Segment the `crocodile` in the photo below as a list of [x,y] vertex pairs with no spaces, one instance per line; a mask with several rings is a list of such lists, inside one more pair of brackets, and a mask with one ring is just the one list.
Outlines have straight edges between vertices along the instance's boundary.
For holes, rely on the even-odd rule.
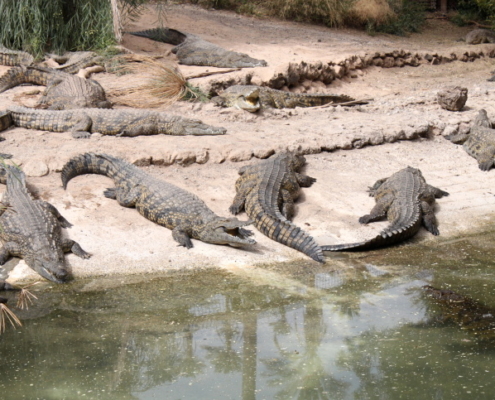
[[89,67],[95,65],[101,65],[103,62],[103,58],[94,52],[88,51],[80,51],[78,52],[67,52],[62,55],[50,54],[47,55],[48,58],[53,60],[61,65],[51,67],[54,69],[65,72],[71,74],[75,74],[81,69]]
[[35,107],[38,108],[47,108],[56,110],[86,108],[109,108],[113,105],[106,98],[105,92],[99,83],[91,79],[86,79],[50,68],[39,67],[35,66],[17,66],[12,68],[0,77],[0,93],[23,83],[28,83],[47,86],[41,98]]
[[491,30],[485,29],[474,29],[466,34],[465,40],[466,44],[471,44],[473,45],[487,43],[495,43],[495,32]]
[[447,192],[427,184],[420,170],[411,167],[407,167],[386,178],[378,180],[369,190],[370,196],[375,197],[376,203],[370,213],[359,218],[360,224],[367,224],[381,219],[386,216],[390,223],[386,228],[375,237],[365,241],[356,243],[322,246],[322,251],[356,251],[367,250],[390,245],[407,239],[418,233],[422,223],[428,231],[435,235],[439,234],[432,206],[436,198],[448,196]]
[[246,54],[227,50],[219,46],[205,40],[196,35],[167,28],[156,28],[137,32],[128,32],[133,35],[147,38],[153,40],[174,45],[176,46],[171,50],[178,57],[179,64],[188,65],[209,66],[227,68],[242,68],[263,67],[267,65],[266,61],[255,59]]
[[34,61],[34,57],[30,54],[26,52],[22,51],[12,50],[4,47],[0,45],[0,65],[10,66],[25,65],[31,65]]
[[477,160],[480,169],[484,171],[488,171],[494,166],[495,156],[495,129],[492,129],[492,125],[488,117],[486,110],[481,109],[473,122],[469,133],[462,133],[445,136],[445,138],[456,144],[462,144],[465,151],[471,156]]
[[298,172],[306,162],[304,157],[290,152],[286,152],[251,166],[245,166],[238,171],[240,176],[236,182],[236,194],[229,211],[235,215],[244,210],[253,221],[258,230],[270,238],[278,242],[302,252],[318,262],[325,262],[321,249],[310,235],[290,221],[294,213],[294,201],[298,196],[301,187],[309,187],[317,180]]
[[185,118],[164,113],[148,110],[118,109],[119,110],[90,108],[84,109],[62,110],[35,110],[28,108],[16,106],[11,106],[7,110],[10,114],[13,125],[19,127],[57,132],[71,131],[73,138],[89,138],[92,132],[98,132],[104,135],[129,136],[165,134],[182,136],[187,135],[221,135],[227,133],[225,128],[207,125],[198,120]]
[[122,207],[135,207],[139,213],[149,220],[172,230],[172,238],[181,245],[189,249],[193,247],[191,238],[197,239],[206,243],[226,245],[237,247],[252,245],[256,243],[254,239],[250,238],[252,232],[242,227],[252,224],[252,221],[240,221],[236,218],[226,218],[218,216],[197,196],[181,188],[162,180],[157,179],[146,173],[134,165],[123,160],[106,154],[84,153],[71,159],[63,166],[61,175],[64,190],[72,177],[89,173],[105,175],[113,180],[116,187],[104,190],[104,196],[111,199],[115,199]]
[[64,259],[64,252],[71,252],[84,259],[90,258],[90,254],[84,251],[78,243],[72,240],[63,238],[61,228],[68,228],[72,226],[59,212],[52,204],[41,200],[34,200],[27,188],[25,174],[15,166],[6,165],[1,169],[0,182],[6,183],[7,188],[1,203],[0,216],[0,240],[3,246],[0,252],[0,265],[4,264],[11,255],[23,258],[27,265],[43,277],[57,283],[62,283],[68,280],[69,276]]
[[443,323],[451,322],[457,325],[461,328],[475,335],[482,340],[491,340],[495,339],[495,309],[487,306],[469,297],[450,290],[439,289],[430,285],[426,285],[422,287],[427,297],[435,304],[440,306],[441,313],[439,317],[434,319]]
[[215,105],[223,107],[233,107],[251,112],[256,112],[260,109],[267,108],[278,108],[313,107],[333,103],[331,104],[355,105],[368,103],[365,101],[356,100],[346,95],[324,94],[302,94],[273,89],[268,87],[249,85],[234,85],[229,87],[219,95],[212,98],[211,100]]

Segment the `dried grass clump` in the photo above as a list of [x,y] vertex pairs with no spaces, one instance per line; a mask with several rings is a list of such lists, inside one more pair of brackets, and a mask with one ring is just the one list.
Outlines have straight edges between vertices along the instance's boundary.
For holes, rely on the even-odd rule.
[[18,326],[22,326],[21,322],[18,318],[9,308],[6,304],[2,303],[0,303],[0,334],[4,332],[6,328],[6,326],[7,320],[15,329],[16,325]]
[[363,27],[371,23],[374,25],[380,25],[396,18],[397,16],[390,6],[389,2],[386,0],[357,0],[352,5],[347,12],[346,21],[349,25]]
[[132,73],[140,76],[145,82],[140,84],[132,85],[125,88],[111,89],[106,92],[111,97],[113,102],[120,104],[138,108],[152,108],[168,106],[182,99],[189,98],[187,99],[198,97],[189,86],[186,79],[176,65],[163,63],[149,57],[134,55],[123,55],[121,57],[124,63],[121,67],[123,71]]
[[270,15],[285,19],[306,22],[312,22],[323,23],[328,26],[332,27],[339,26],[343,24],[348,2],[341,0],[271,0],[264,2],[264,7],[268,10]]

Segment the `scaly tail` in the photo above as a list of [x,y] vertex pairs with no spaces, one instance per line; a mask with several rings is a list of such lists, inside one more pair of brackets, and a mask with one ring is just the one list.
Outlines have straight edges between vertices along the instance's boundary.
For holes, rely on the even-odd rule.
[[49,69],[44,68],[40,67],[35,67],[17,66],[8,70],[5,74],[0,77],[0,93],[5,91],[11,88],[19,85],[25,83],[30,83],[40,85],[47,85],[52,73]]
[[99,174],[111,177],[114,175],[117,169],[113,162],[115,159],[111,156],[104,154],[86,153],[75,157],[68,161],[64,166],[61,173],[63,188],[66,189],[68,182],[75,176],[86,174]]
[[316,261],[324,263],[325,261],[321,248],[310,235],[289,221],[283,221],[269,214],[263,214],[260,220],[255,219],[255,226],[264,234],[270,238],[289,247],[293,248],[307,255]]
[[182,43],[187,37],[186,35],[178,31],[173,29],[161,28],[156,28],[147,30],[135,32],[128,32],[133,35],[147,38],[152,40],[170,44],[174,45],[178,45]]

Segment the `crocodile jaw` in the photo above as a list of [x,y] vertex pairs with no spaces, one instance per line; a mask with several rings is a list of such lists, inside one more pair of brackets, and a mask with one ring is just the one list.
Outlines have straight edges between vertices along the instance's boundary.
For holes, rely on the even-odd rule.
[[252,235],[252,231],[242,228],[244,226],[252,224],[252,221],[240,221],[236,218],[219,218],[221,219],[210,221],[200,233],[199,231],[199,239],[205,242],[214,244],[229,245],[233,247],[239,247],[248,246],[256,244],[255,240],[249,237]]
[[61,263],[56,260],[42,260],[36,259],[32,260],[28,259],[25,259],[26,263],[35,271],[40,275],[46,279],[56,283],[65,283],[68,279],[68,274],[66,270],[63,262]]

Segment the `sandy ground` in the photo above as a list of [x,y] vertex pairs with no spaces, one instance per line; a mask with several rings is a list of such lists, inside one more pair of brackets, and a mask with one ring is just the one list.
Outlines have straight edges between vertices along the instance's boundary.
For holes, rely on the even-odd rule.
[[[433,244],[486,226],[493,219],[495,172],[482,172],[462,148],[445,140],[441,135],[469,124],[481,107],[495,120],[495,83],[486,82],[495,62],[485,56],[471,63],[457,61],[447,64],[397,68],[370,67],[359,71],[354,76],[336,80],[326,87],[315,83],[313,88],[375,100],[367,106],[266,111],[256,115],[233,109],[219,109],[210,104],[179,103],[169,108],[168,112],[201,119],[206,123],[227,127],[228,134],[221,137],[168,137],[164,136],[124,138],[95,135],[87,140],[75,140],[67,133],[54,133],[14,128],[2,133],[1,151],[13,154],[15,162],[22,165],[39,196],[55,205],[74,226],[66,233],[94,256],[89,260],[82,260],[71,254],[66,258],[74,276],[137,274],[180,268],[218,266],[227,268],[246,267],[262,263],[307,259],[305,255],[272,241],[255,230],[256,246],[249,250],[207,244],[194,240],[194,248],[188,250],[175,244],[170,231],[143,218],[133,209],[126,209],[101,195],[104,189],[112,186],[111,180],[103,176],[87,175],[73,179],[65,192],[61,186],[59,170],[70,157],[86,151],[107,152],[142,166],[149,173],[197,194],[218,214],[226,216],[235,193],[234,184],[240,167],[284,149],[295,149],[307,155],[307,174],[318,179],[313,187],[303,190],[293,222],[306,230],[321,244],[339,243],[371,237],[386,223],[359,226],[357,218],[370,210],[375,202],[365,193],[368,186],[408,165],[420,168],[429,183],[450,192],[450,197],[438,200],[436,209],[441,235],[438,239],[423,230],[416,239]],[[228,12],[208,11],[189,6],[171,6],[168,15],[168,26],[197,34],[224,47],[265,59],[270,66],[249,72],[263,79],[292,62],[337,61],[356,54],[397,49],[447,54],[470,46],[458,41],[470,29],[455,27],[442,20],[431,19],[425,32],[404,38],[385,35],[369,36],[363,32],[244,17]],[[448,85],[459,85],[469,88],[469,98],[464,112],[456,113],[442,110],[436,102],[436,93]],[[175,56],[168,53],[172,46],[125,34],[122,45],[139,54],[160,55],[173,61]],[[23,85],[0,95],[1,108],[13,103],[32,104],[36,98],[21,95],[34,89]],[[13,281],[38,277],[21,261],[14,259],[5,266]],[[106,88],[125,87],[131,78],[102,73],[92,76]],[[128,32],[155,27],[153,10],[127,27]],[[190,81],[200,86],[214,80],[229,80],[232,73]],[[186,76],[217,69],[185,66],[180,68]],[[489,51],[494,45],[482,45]]]

